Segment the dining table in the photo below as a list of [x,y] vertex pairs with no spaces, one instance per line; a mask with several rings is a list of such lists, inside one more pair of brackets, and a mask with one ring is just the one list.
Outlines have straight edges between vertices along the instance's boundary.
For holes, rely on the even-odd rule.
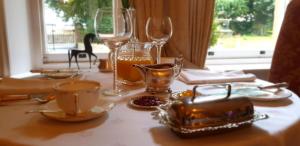
[[[133,108],[128,104],[131,98],[137,95],[145,93],[145,86],[124,86],[123,88],[128,91],[128,94],[123,96],[106,96],[102,95],[98,98],[114,101],[115,105],[112,109],[102,116],[91,120],[79,122],[63,122],[50,119],[44,116],[39,113],[25,114],[26,111],[37,109],[48,103],[40,104],[35,103],[4,105],[0,106],[0,146],[296,146],[300,145],[300,102],[299,97],[292,92],[292,96],[286,99],[273,101],[252,101],[255,111],[268,115],[267,119],[256,121],[250,126],[245,127],[222,133],[205,135],[189,138],[183,138],[175,134],[167,127],[159,123],[159,121],[153,118],[153,110],[145,110]],[[101,84],[101,89],[112,88],[112,73],[104,73],[96,71],[88,71],[83,73],[82,79],[97,81]],[[175,79],[171,86],[171,91],[182,91],[193,88],[193,85],[189,85]],[[255,82],[268,83],[268,82],[256,78]]]

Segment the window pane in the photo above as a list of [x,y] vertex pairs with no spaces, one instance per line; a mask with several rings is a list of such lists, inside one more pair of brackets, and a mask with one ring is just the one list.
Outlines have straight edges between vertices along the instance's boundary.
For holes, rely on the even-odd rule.
[[[94,18],[96,11],[98,7],[112,7],[112,0],[43,0],[44,9],[44,15],[45,41],[46,47],[45,54],[51,54],[62,53],[66,54],[70,48],[84,49],[83,42],[83,36],[88,33],[94,33],[94,27],[93,29],[94,22]],[[94,43],[93,48],[94,53],[109,52],[108,48],[103,45],[101,45]],[[108,33],[113,33],[113,24],[108,23],[104,27]],[[106,19],[112,19],[112,15],[111,17]]]
[[[214,21],[212,29],[212,35],[208,57],[214,57],[218,56],[217,52],[222,50],[222,56],[218,57],[254,57],[267,55],[269,51],[273,52],[276,37],[273,33],[273,29],[275,4],[275,0],[216,0],[215,12]],[[240,53],[231,53],[234,51]],[[248,54],[242,54],[243,52]]]

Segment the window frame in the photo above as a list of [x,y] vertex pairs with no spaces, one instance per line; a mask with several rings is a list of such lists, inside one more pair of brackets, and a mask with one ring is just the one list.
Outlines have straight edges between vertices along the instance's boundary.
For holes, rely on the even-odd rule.
[[[30,0],[28,2],[31,9],[32,34],[32,42],[33,52],[32,50],[33,58],[33,67],[42,67],[49,63],[62,62],[67,62],[66,54],[46,54],[45,49],[46,48],[45,41],[45,37],[44,35],[45,31],[43,17],[43,0]],[[224,65],[237,64],[237,65],[242,64],[270,64],[273,52],[273,50],[262,48],[259,49],[255,49],[247,53],[248,55],[241,57],[238,55],[234,56],[230,51],[228,52],[221,50],[208,50],[208,53],[212,52],[216,55],[212,56],[208,55],[206,61],[206,66]],[[275,2],[281,2],[282,4],[280,7],[275,5],[280,12],[277,12],[277,14],[274,14],[274,21],[282,22],[284,15],[285,10],[290,0],[275,0]],[[281,22],[280,25],[274,26],[273,31],[273,35],[278,35],[281,26]],[[97,53],[98,58],[107,58],[108,53]],[[113,6],[118,5],[122,3],[117,0],[113,0]],[[255,60],[253,59],[263,60],[260,58],[265,58],[264,61],[258,62],[260,61],[249,62],[249,60]],[[237,50],[234,54],[243,54],[243,50]],[[261,54],[261,51],[265,51],[265,54]],[[240,61],[235,61],[236,59],[240,59]],[[253,54],[252,56],[248,54]]]

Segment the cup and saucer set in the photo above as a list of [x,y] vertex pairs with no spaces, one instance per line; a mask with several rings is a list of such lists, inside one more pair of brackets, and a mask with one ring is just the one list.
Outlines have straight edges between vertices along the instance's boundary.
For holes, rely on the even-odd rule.
[[35,110],[29,111],[26,113],[39,112],[44,116],[50,119],[67,122],[76,122],[85,121],[101,117],[114,107],[115,104],[111,101],[100,98],[100,83],[93,81],[74,81],[70,82],[66,82],[57,84],[54,88],[55,92],[56,99],[49,102],[40,108]]

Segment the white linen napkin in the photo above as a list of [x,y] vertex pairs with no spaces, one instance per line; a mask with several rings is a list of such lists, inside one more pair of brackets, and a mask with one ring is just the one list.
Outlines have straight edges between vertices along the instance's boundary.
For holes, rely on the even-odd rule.
[[7,95],[22,95],[41,94],[45,94],[54,92],[54,90],[53,88],[55,84],[63,82],[71,81],[74,79],[70,79],[52,80],[32,79],[21,79],[7,78],[3,78],[0,82],[0,99],[2,95],[2,98],[6,96]]
[[253,74],[246,74],[242,71],[228,71],[224,72],[208,70],[194,69],[183,69],[180,74],[179,79],[180,80],[188,84],[215,84],[219,83],[238,82],[250,82],[255,80],[256,78],[257,77]]
[[0,95],[0,104],[2,102],[11,101],[20,100],[29,99],[29,96],[27,95]]

